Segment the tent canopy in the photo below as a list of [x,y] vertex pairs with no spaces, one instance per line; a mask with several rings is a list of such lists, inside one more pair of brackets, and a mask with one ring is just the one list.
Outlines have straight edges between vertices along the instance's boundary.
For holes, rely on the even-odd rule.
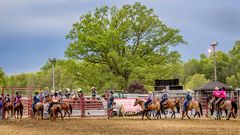
[[197,91],[211,91],[215,89],[217,86],[220,90],[223,86],[224,88],[225,86],[226,90],[233,90],[233,88],[223,83],[217,81],[214,81],[210,82],[207,84],[200,87],[194,90]]

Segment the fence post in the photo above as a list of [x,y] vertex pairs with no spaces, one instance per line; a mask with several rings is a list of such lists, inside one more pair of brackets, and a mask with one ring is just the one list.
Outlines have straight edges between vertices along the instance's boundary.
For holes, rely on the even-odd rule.
[[80,102],[81,116],[82,118],[85,117],[85,103],[84,96],[81,96],[80,98]]
[[206,101],[206,116],[208,119],[208,101]]
[[[0,111],[2,111],[2,119],[3,121],[5,118],[5,113],[4,115],[5,110],[4,112],[4,106],[2,106],[2,110],[1,109]],[[2,87],[2,105],[4,105],[4,87]]]

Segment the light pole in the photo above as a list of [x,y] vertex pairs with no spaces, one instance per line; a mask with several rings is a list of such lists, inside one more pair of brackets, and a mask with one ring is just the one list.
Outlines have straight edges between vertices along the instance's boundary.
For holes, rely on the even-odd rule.
[[217,75],[216,62],[216,54],[215,54],[217,43],[218,45],[218,42],[215,42],[211,43],[211,45],[213,49],[214,65],[214,81],[217,81]]
[[53,85],[52,83],[53,89],[55,92],[55,76],[54,69],[56,61],[56,58],[55,58],[50,59],[49,57],[49,62],[51,63],[52,67],[52,81]]

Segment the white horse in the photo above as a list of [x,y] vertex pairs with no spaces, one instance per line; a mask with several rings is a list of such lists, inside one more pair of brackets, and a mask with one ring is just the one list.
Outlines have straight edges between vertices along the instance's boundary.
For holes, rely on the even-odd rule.
[[113,105],[113,111],[116,111],[117,112],[117,116],[119,116],[120,112],[122,113],[123,117],[125,117],[125,109],[123,104],[114,102]]
[[[125,114],[125,109],[123,104],[118,103],[114,102],[113,105],[113,111],[116,111],[117,112],[117,116],[119,116],[120,112],[121,112],[124,118]],[[100,97],[98,101],[99,103],[100,101],[103,105],[103,109],[105,110],[105,117],[108,117],[108,112],[109,110],[108,109],[107,100],[104,99],[106,98]]]
[[103,104],[103,108],[105,112],[105,117],[108,117],[108,110],[107,101],[102,97],[100,97],[98,101],[100,104],[100,102]]

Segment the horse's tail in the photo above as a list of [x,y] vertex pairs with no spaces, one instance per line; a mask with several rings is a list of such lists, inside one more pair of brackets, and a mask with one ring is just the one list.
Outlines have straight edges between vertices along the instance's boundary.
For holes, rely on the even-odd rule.
[[231,102],[233,109],[234,107],[235,112],[234,112],[236,116],[238,108],[238,107],[236,102]]
[[175,106],[176,106],[177,112],[178,113],[180,113],[180,106],[178,102]]
[[72,106],[69,104],[70,113],[72,114]]
[[203,112],[201,103],[199,103],[199,105],[201,116],[203,116]]

